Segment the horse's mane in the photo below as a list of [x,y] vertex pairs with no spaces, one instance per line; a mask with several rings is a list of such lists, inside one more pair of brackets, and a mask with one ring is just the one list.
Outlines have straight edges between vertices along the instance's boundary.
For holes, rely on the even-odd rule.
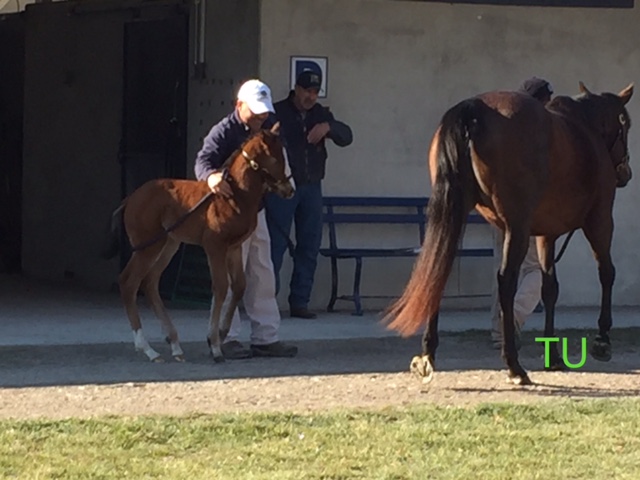
[[254,138],[259,135],[263,133],[268,133],[268,130],[262,129],[253,133],[243,142],[239,148],[233,151],[223,164],[222,167],[223,168],[229,167],[234,159],[239,155],[240,155],[244,147]]

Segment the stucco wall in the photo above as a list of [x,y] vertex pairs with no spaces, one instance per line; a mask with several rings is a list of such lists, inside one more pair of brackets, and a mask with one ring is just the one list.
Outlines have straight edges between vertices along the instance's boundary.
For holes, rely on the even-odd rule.
[[[428,143],[443,112],[460,100],[486,90],[515,89],[522,80],[533,75],[549,78],[558,94],[576,94],[579,79],[594,91],[618,91],[640,77],[639,9],[589,9],[455,5],[435,3],[363,0],[344,1],[332,0],[271,0],[262,2],[260,74],[271,86],[277,99],[287,94],[290,55],[328,56],[329,60],[328,97],[322,102],[354,128],[354,144],[346,149],[331,148],[327,177],[324,183],[325,194],[384,195],[422,195],[430,193],[425,162]],[[612,253],[618,269],[613,299],[617,305],[638,304],[640,283],[637,274],[639,262],[637,247],[640,235],[636,226],[636,207],[640,199],[640,181],[636,177],[627,188],[619,191],[615,211],[616,229]],[[595,264],[583,235],[577,234],[558,268],[561,305],[593,305],[599,302],[599,285]],[[365,289],[381,292],[401,290],[410,272],[411,264],[392,259],[383,263],[365,262]],[[450,281],[449,291],[490,292],[493,275],[489,259],[464,259]],[[328,295],[329,275],[327,262],[321,259],[313,301],[315,306],[323,305]],[[372,236],[359,229],[348,232],[348,239],[357,243]],[[640,118],[640,98],[633,98],[628,106],[631,117]],[[489,230],[475,233],[471,241],[490,245]],[[629,139],[632,155],[638,148],[640,137],[634,128]],[[343,276],[343,286],[350,286],[351,276]],[[386,241],[376,232],[377,241]]]

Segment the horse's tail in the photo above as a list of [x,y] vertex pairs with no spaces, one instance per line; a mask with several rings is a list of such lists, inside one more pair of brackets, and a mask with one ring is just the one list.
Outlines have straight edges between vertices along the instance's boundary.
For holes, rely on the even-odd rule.
[[103,246],[100,254],[103,259],[110,259],[115,257],[120,250],[122,234],[123,215],[126,204],[126,199],[120,205],[112,214],[107,225]]
[[388,308],[383,321],[388,323],[388,329],[394,329],[404,336],[414,334],[436,314],[454,261],[467,217],[478,197],[478,189],[471,164],[470,143],[479,126],[480,99],[469,99],[458,104],[445,113],[441,122],[437,143],[437,171],[432,193],[427,209],[428,221],[423,245],[409,281],[401,298]]

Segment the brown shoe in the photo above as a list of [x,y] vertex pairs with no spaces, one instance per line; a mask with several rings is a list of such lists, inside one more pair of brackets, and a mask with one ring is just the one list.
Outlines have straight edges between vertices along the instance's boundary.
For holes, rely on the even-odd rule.
[[278,341],[270,344],[262,345],[251,345],[251,351],[254,357],[295,357],[298,352],[298,348],[295,346],[286,344]]
[[306,308],[291,308],[290,315],[292,317],[306,319],[313,319],[317,318],[317,315]]
[[237,359],[246,359],[252,357],[252,351],[246,348],[238,341],[230,341],[222,344],[221,348],[224,358],[232,360]]

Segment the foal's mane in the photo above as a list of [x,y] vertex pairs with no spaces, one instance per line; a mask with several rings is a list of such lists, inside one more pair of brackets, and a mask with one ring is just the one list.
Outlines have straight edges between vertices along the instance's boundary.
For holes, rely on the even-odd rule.
[[268,136],[272,135],[270,131],[266,129],[262,129],[253,133],[242,143],[240,147],[233,152],[225,161],[222,166],[222,168],[226,168],[230,166],[233,161],[237,156],[241,155],[242,151],[246,145],[256,137],[264,133],[264,134]]

